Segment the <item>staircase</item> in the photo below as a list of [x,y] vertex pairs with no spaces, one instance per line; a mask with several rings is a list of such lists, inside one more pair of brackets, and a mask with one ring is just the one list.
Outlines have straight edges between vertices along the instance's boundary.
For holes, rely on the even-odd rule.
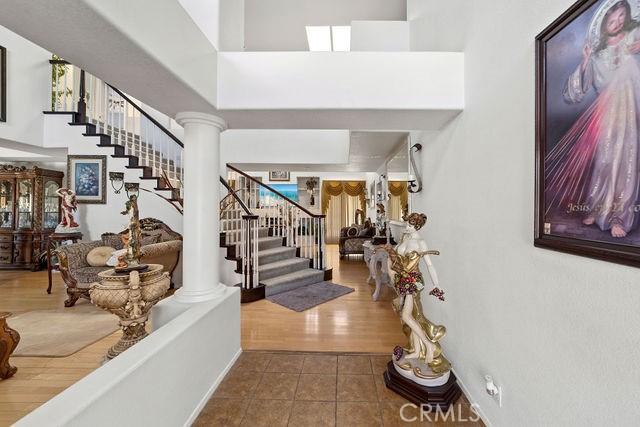
[[[227,180],[220,176],[221,189],[220,216],[220,246],[226,249],[226,259],[235,263],[235,271],[239,276],[243,302],[249,302],[331,278],[331,270],[325,268],[324,215],[315,215],[271,187],[228,164]],[[50,60],[52,68],[52,109],[44,114],[70,114],[69,126],[84,126],[83,135],[100,147],[112,150],[111,158],[126,159],[125,169],[141,171],[140,180],[152,183],[151,189],[140,186],[141,190],[151,192],[171,204],[181,213],[183,204],[181,189],[183,176],[182,159],[184,145],[179,139],[128,96],[117,89],[61,59]]]

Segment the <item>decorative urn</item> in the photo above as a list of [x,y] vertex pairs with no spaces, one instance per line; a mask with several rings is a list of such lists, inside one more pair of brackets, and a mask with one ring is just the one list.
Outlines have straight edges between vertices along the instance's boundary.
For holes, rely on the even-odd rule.
[[169,288],[170,282],[169,274],[163,271],[163,266],[158,264],[150,264],[147,270],[140,272],[135,270],[128,273],[118,273],[113,269],[98,273],[101,279],[99,283],[94,283],[89,292],[93,304],[118,316],[123,333],[121,339],[107,351],[106,359],[110,360],[118,355],[147,336],[146,325],[151,307],[157,303],[165,294]]

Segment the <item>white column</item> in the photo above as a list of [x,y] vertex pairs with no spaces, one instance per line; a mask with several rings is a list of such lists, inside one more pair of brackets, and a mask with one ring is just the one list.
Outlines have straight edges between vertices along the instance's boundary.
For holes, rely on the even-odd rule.
[[220,134],[226,127],[226,123],[221,118],[207,114],[195,112],[181,112],[176,117],[176,121],[184,127],[184,153],[183,158],[184,176],[183,191],[184,205],[183,228],[183,286],[175,294],[176,301],[191,303],[200,302],[212,299],[224,292],[225,286],[219,282],[219,218]]

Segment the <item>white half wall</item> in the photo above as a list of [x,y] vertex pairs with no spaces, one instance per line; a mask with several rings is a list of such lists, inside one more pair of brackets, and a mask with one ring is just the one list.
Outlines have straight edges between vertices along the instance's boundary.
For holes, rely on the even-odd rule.
[[[191,305],[183,312],[137,344],[96,370],[17,422],[16,426],[22,427],[55,425],[60,426],[147,426],[170,427],[191,425],[199,413],[240,354],[240,295],[239,288],[226,288],[222,296],[212,301]],[[158,305],[171,304],[170,299],[165,299]]]
[[50,93],[51,73],[48,61],[51,57],[50,53],[4,27],[0,27],[0,45],[6,48],[7,80],[7,122],[0,122],[0,138],[25,144],[42,146],[43,125],[42,110],[50,109],[51,97]]
[[[434,260],[447,301],[442,303],[424,294],[425,316],[447,326],[447,335],[442,341],[445,353],[474,400],[493,426],[637,426],[640,413],[636,398],[640,385],[639,269],[533,247],[534,214],[535,80],[534,37],[573,4],[573,0],[431,1],[427,2],[442,12],[442,25],[465,34],[466,110],[441,132],[412,136],[412,143],[421,142],[425,190],[413,198],[415,210],[425,212],[430,219],[421,232],[432,248],[442,251]],[[504,393],[502,409],[485,391],[485,374],[491,374]]]
[[220,52],[218,56],[218,105],[220,109],[230,110],[293,109],[460,110],[464,107],[464,54],[452,52]]

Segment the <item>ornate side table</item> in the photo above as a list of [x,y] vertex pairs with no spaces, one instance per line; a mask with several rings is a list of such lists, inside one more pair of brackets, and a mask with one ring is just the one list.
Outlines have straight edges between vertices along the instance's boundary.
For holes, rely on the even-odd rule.
[[58,270],[58,264],[52,264],[51,259],[52,253],[62,242],[70,240],[75,243],[82,239],[82,233],[78,232],[76,233],[53,233],[47,238],[46,245],[47,268],[48,276],[48,284],[47,293],[51,295],[52,285],[52,270]]
[[16,373],[17,369],[9,364],[9,358],[17,346],[20,340],[20,335],[14,330],[7,325],[6,320],[12,314],[7,312],[0,312],[0,379],[8,379]]

